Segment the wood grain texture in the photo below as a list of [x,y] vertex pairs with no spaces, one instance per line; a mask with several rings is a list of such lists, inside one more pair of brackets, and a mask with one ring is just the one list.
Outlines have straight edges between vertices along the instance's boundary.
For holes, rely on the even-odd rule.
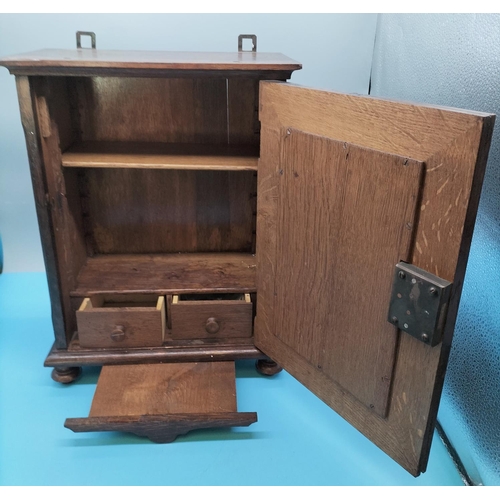
[[256,177],[250,172],[125,169],[86,169],[84,176],[85,187],[82,193],[82,203],[86,208],[86,224],[93,247],[93,254],[133,253],[198,252],[251,252],[252,248],[255,213]]
[[80,116],[81,140],[86,141],[117,141],[210,144],[227,144],[227,97],[226,82],[224,78],[163,78],[165,79],[97,77],[77,79],[77,104]]
[[120,430],[148,436],[155,442],[170,442],[178,435],[193,429],[238,425],[248,425],[256,421],[256,413],[237,414],[234,362],[212,362],[210,363],[183,363],[121,366],[106,366],[102,368],[88,419],[67,419],[65,426],[79,431],[106,430]]
[[96,432],[103,431],[126,432],[147,438],[156,443],[171,443],[179,436],[197,429],[208,429],[226,427],[246,427],[257,421],[257,412],[243,412],[229,413],[224,413],[193,414],[156,415],[109,417],[67,418],[64,426],[76,432]]
[[62,166],[67,167],[106,168],[127,168],[212,170],[257,171],[258,148],[251,146],[247,147],[239,145],[229,146],[225,144],[215,145],[152,143],[89,141],[72,146],[62,154]]
[[54,233],[52,229],[51,210],[47,197],[46,183],[44,173],[43,160],[40,143],[39,130],[37,126],[34,104],[33,86],[28,77],[20,76],[16,78],[16,84],[20,109],[21,121],[25,136],[37,216],[47,277],[51,306],[51,314],[55,337],[55,345],[60,348],[65,348],[68,342],[66,336],[65,300],[59,287],[60,271],[57,264],[56,244]]
[[181,363],[138,365],[106,366],[102,368],[89,415],[89,417],[174,414],[236,412],[235,362],[199,363]]
[[78,191],[76,172],[64,175],[61,165],[61,148],[67,147],[74,138],[74,134],[69,107],[69,99],[65,79],[33,78],[31,83],[33,88],[33,104],[40,132],[40,145],[43,162],[43,170],[46,202],[50,210],[50,230],[53,234],[58,273],[58,285],[60,289],[64,316],[65,338],[59,338],[60,345],[64,345],[70,339],[75,327],[75,319],[69,300],[69,292],[76,284],[76,278],[87,256]]
[[252,336],[252,304],[248,295],[248,299],[238,300],[184,300],[174,301],[171,306],[172,324],[171,338],[176,339],[244,338]]
[[279,146],[281,129],[267,127],[266,122],[262,120],[261,139],[261,155],[259,161],[258,191],[257,206],[257,225],[259,232],[256,242],[257,259],[259,268],[257,285],[258,289],[256,313],[254,328],[254,336],[257,331],[259,336],[254,339],[259,342],[264,338],[272,338],[275,333],[274,303],[275,297],[275,279],[268,279],[275,276],[277,264],[277,247],[279,182],[280,158],[281,151]]
[[[494,119],[494,115],[387,101],[360,96],[353,96],[313,90],[285,84],[261,82],[260,117],[263,129],[259,169],[258,234],[257,249],[259,272],[257,285],[259,293],[255,331],[256,345],[293,375],[415,476],[425,470],[456,316]],[[425,161],[425,175],[413,253],[409,262],[454,282],[443,342],[440,346],[432,348],[407,335],[400,335],[387,418],[383,419],[329,379],[324,373],[273,335],[272,327],[274,319],[272,309],[274,286],[267,277],[274,274],[277,261],[276,244],[279,174],[277,168],[280,143],[279,131],[283,128],[291,128],[368,148]]]
[[321,137],[289,129],[282,132],[277,221],[277,259],[275,279],[273,312],[276,336],[379,415],[384,416],[386,412],[397,339],[397,329],[387,322],[387,298],[391,293],[394,263],[410,258],[412,232],[421,185],[422,163],[395,155],[390,155]]
[[200,340],[175,344],[170,344],[155,348],[132,348],[125,351],[118,349],[90,349],[80,348],[77,337],[74,337],[68,349],[58,349],[53,346],[44,362],[44,366],[51,367],[96,366],[147,363],[188,362],[223,361],[242,359],[258,359],[267,357],[254,346],[252,339],[228,339],[223,341],[211,342]]
[[229,144],[242,144],[259,145],[260,139],[260,125],[258,117],[258,108],[259,80],[253,79],[229,78],[227,82],[228,131],[228,140]]
[[89,258],[80,273],[76,289],[72,291],[71,296],[83,297],[105,293],[153,293],[160,295],[178,293],[221,293],[254,292],[256,288],[255,280],[256,268],[255,255],[242,253],[214,253],[195,254],[131,255],[101,255]]
[[289,74],[293,71],[302,68],[301,64],[279,53],[247,52],[190,52],[156,51],[104,50],[91,50],[45,49],[27,53],[0,58],[0,65],[8,68],[11,72],[16,74],[28,71],[32,71],[38,74],[88,74],[94,70],[98,70],[103,73],[115,73],[126,70],[137,73],[148,70],[153,70],[155,75],[171,71],[201,71],[205,72],[216,71],[231,71],[237,73],[264,71],[285,72]]
[[105,307],[98,302],[99,297],[87,298],[76,313],[77,326],[80,346],[90,348],[105,348],[156,347],[162,345],[165,337],[165,301],[163,296],[158,298],[152,306],[150,296],[146,296],[142,299],[131,302],[126,298],[127,302],[115,302]]

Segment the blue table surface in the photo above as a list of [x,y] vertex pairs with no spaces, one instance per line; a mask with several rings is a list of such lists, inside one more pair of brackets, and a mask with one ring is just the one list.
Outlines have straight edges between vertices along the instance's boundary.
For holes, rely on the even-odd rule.
[[237,394],[239,411],[257,411],[258,422],[247,428],[195,431],[167,445],[154,444],[143,438],[119,433],[93,433],[75,434],[63,427],[65,417],[87,417],[100,368],[85,368],[81,380],[66,387],[51,380],[49,368],[43,368],[44,359],[53,342],[53,334],[45,273],[13,273],[0,275],[0,485],[463,485],[459,476],[439,437],[434,436],[428,471],[415,479],[286,372],[270,378],[257,374],[252,361],[237,362]]

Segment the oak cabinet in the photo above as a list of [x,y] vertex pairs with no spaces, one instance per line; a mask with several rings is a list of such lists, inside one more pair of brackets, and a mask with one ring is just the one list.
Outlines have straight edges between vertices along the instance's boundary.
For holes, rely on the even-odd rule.
[[[285,81],[302,65],[282,55],[255,52],[203,53],[111,51],[95,49],[45,50],[0,60],[16,77],[51,298],[55,343],[44,364],[55,368],[54,378],[65,383],[74,379],[82,365],[104,365],[90,415],[85,419],[68,419],[66,425],[76,431],[121,429],[164,443],[193,428],[251,424],[257,415],[237,412],[234,384],[234,359],[257,358],[262,372],[275,373],[279,364],[415,476],[425,471],[445,372],[494,120],[494,115],[322,91],[291,85]],[[432,310],[420,301],[431,300],[439,300],[440,319],[435,331],[423,331],[421,315]],[[394,268],[404,262],[451,284],[449,299],[424,276]],[[407,317],[388,316],[391,296],[414,303]],[[409,286],[409,299],[394,291],[395,275]]]

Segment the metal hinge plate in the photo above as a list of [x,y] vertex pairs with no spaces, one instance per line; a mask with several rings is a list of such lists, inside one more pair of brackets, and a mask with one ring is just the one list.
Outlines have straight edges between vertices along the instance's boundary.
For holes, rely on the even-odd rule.
[[395,270],[392,293],[389,308],[388,321],[407,333],[431,346],[435,346],[441,342],[452,283],[410,264],[400,262],[395,266]]

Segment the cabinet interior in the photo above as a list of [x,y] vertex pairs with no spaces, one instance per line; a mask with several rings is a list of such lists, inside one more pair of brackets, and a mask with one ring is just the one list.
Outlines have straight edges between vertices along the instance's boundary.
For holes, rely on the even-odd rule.
[[34,79],[38,120],[41,131],[48,184],[53,184],[49,177],[56,178],[57,192],[53,193],[54,204],[59,204],[66,229],[59,251],[71,271],[68,294],[79,298],[105,293],[234,293],[255,292],[255,244],[257,173],[260,136],[258,116],[258,78],[177,78],[93,77],[50,77]]

